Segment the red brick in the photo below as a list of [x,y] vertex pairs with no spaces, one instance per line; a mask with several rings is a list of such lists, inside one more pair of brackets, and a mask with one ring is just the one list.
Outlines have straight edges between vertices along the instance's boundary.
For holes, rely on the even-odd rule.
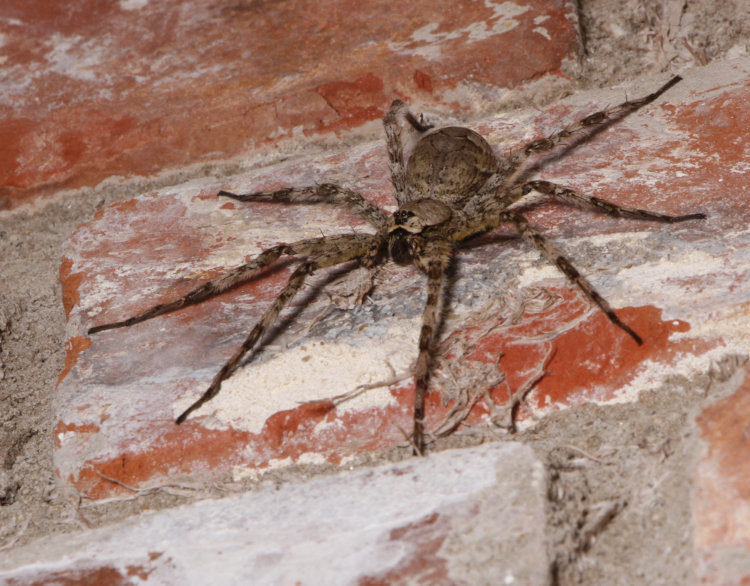
[[107,584],[176,583],[311,584],[500,584],[510,576],[520,584],[545,584],[550,576],[546,547],[548,532],[545,516],[546,481],[542,466],[530,447],[512,443],[497,443],[467,449],[446,451],[432,456],[309,478],[303,481],[259,486],[256,490],[157,511],[95,529],[57,536],[7,551],[0,559],[0,581],[17,586],[35,584]]
[[559,76],[562,62],[575,56],[578,48],[571,3],[558,0],[528,0],[525,5],[424,0],[404,4],[383,0],[365,3],[348,0],[299,0],[265,3],[224,0],[212,3],[190,0],[137,3],[73,0],[61,6],[39,0],[6,4],[0,7],[4,97],[0,104],[0,210],[64,189],[96,184],[110,176],[152,175],[166,169],[275,148],[279,140],[292,138],[300,146],[299,128],[311,136],[349,130],[381,117],[394,97],[460,108],[456,96],[468,87],[486,92],[519,84],[548,73]]
[[[456,392],[445,372],[446,364],[465,382],[480,374],[498,402],[546,366],[547,374],[531,394],[522,419],[580,403],[635,400],[639,391],[678,373],[687,376],[706,368],[712,359],[737,350],[737,343],[717,333],[730,324],[715,308],[742,302],[742,290],[732,287],[748,244],[737,235],[732,255],[711,235],[750,220],[748,207],[719,194],[743,188],[742,154],[734,151],[711,157],[741,132],[740,125],[711,130],[719,145],[698,139],[693,128],[714,125],[719,110],[741,121],[746,114],[750,88],[731,82],[715,87],[690,77],[655,104],[604,133],[543,173],[548,178],[617,202],[669,213],[709,212],[709,221],[667,226],[608,219],[556,205],[533,206],[527,216],[555,240],[564,240],[571,257],[646,341],[641,348],[568,287],[554,268],[534,264],[537,256],[517,241],[469,248],[458,255],[460,271],[442,348],[446,356],[433,387]],[[200,393],[280,289],[290,269],[284,267],[204,303],[129,328],[96,334],[87,350],[71,344],[71,372],[61,381],[57,464],[60,474],[88,495],[98,499],[125,490],[101,478],[100,473],[137,487],[159,476],[186,474],[223,475],[236,467],[265,467],[288,461],[343,461],[354,454],[399,444],[411,423],[414,387],[409,380],[369,394],[365,406],[296,405],[298,398],[259,380],[273,362],[251,364],[227,382],[221,394],[178,428],[172,419]],[[277,166],[224,181],[197,181],[114,205],[75,233],[66,252],[66,279],[81,301],[70,310],[69,335],[82,337],[90,326],[130,316],[156,303],[172,299],[275,243],[364,227],[348,215],[324,206],[282,206],[220,202],[211,195],[221,188],[259,190],[320,182],[331,172],[380,205],[392,205],[384,146],[367,145],[321,159]],[[367,381],[351,380],[356,358],[387,379],[389,359],[400,372],[415,358],[423,282],[411,268],[387,274],[374,295],[375,307],[393,307],[394,320],[373,322],[361,311],[354,320],[352,340],[321,346],[326,328],[342,327],[335,312],[326,316],[316,337],[304,329],[329,302],[320,292],[273,343],[282,345],[302,335],[304,341],[272,356],[293,363],[275,368],[274,377],[300,367],[302,383],[314,385],[298,397],[325,398]],[[593,112],[599,103],[613,103],[623,91],[595,97],[580,96],[546,112],[526,112],[486,121],[478,126],[500,149],[542,136],[573,118]],[[452,408],[435,391],[428,396],[428,428],[433,430]],[[486,423],[489,406],[480,400],[466,421]],[[588,242],[606,256],[587,260],[576,250]],[[513,299],[529,304],[516,323],[509,323]],[[472,283],[481,283],[481,294],[462,295]],[[515,278],[502,271],[516,266],[522,270]],[[550,307],[536,307],[541,298],[553,301]]]
[[750,582],[750,525],[750,443],[748,439],[748,422],[750,418],[750,368],[744,368],[744,380],[735,392],[704,409],[697,419],[700,430],[700,438],[705,445],[706,451],[697,467],[694,506],[694,535],[696,572],[701,584],[744,584]]

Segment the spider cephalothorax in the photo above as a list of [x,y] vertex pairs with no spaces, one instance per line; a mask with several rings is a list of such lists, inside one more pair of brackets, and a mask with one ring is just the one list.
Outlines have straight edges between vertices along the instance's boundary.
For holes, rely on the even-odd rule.
[[88,333],[128,326],[203,300],[253,276],[285,255],[295,256],[300,261],[289,280],[241,346],[221,368],[204,394],[178,417],[177,424],[217,394],[222,383],[236,370],[246,355],[258,345],[285,306],[314,271],[354,260],[369,269],[389,259],[398,264],[414,264],[427,276],[427,292],[415,369],[415,395],[413,447],[416,454],[424,451],[424,399],[428,386],[433,352],[440,323],[446,273],[452,261],[454,249],[465,240],[508,223],[581,289],[612,321],[640,345],[643,340],[617,316],[606,301],[570,262],[511,205],[532,192],[620,217],[669,223],[706,218],[702,213],[672,216],[621,206],[542,180],[524,180],[529,160],[537,154],[551,152],[561,145],[582,142],[594,129],[617,120],[656,99],[681,79],[677,75],[652,94],[593,114],[545,138],[534,141],[500,158],[481,135],[464,127],[434,128],[412,114],[402,101],[394,101],[384,120],[391,176],[398,208],[391,216],[351,189],[329,184],[239,195],[221,190],[220,195],[243,201],[272,201],[282,203],[327,203],[342,206],[364,218],[376,231],[372,234],[340,234],[273,246],[222,277],[203,284],[185,296],[119,322],[92,327]]

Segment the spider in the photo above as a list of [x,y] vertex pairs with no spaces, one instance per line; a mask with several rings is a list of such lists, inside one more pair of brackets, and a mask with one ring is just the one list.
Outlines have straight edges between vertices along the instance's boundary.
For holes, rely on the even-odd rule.
[[223,381],[232,375],[247,354],[255,348],[289,302],[313,272],[354,260],[369,270],[390,259],[400,265],[413,264],[426,275],[427,296],[423,312],[416,365],[412,444],[415,455],[425,453],[424,411],[425,402],[443,306],[447,272],[455,249],[468,239],[508,223],[550,261],[620,328],[641,346],[643,339],[617,316],[608,303],[553,244],[510,206],[532,192],[618,217],[668,223],[707,218],[703,213],[674,216],[620,206],[544,180],[525,180],[535,156],[578,145],[597,131],[651,102],[682,80],[676,75],[654,93],[589,115],[545,138],[532,141],[504,157],[497,155],[480,133],[458,126],[436,127],[415,116],[401,100],[394,100],[384,120],[390,171],[398,208],[391,216],[353,190],[330,183],[243,194],[220,191],[217,195],[241,201],[268,201],[286,204],[325,203],[343,207],[365,219],[376,233],[346,233],[273,246],[222,277],[207,282],[181,298],[154,307],[122,321],[91,327],[88,333],[129,326],[203,300],[252,277],[284,255],[295,257],[299,262],[288,281],[245,340],[214,377],[207,390],[176,419],[177,425],[218,394]]

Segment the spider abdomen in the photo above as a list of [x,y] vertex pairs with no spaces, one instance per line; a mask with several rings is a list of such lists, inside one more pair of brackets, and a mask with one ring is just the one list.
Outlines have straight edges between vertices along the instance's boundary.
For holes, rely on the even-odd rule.
[[469,129],[461,127],[446,127],[429,132],[420,138],[411,153],[407,164],[405,177],[410,200],[428,198],[440,201],[455,209],[460,208],[484,185],[487,180],[497,169],[497,161],[491,147],[481,135]]

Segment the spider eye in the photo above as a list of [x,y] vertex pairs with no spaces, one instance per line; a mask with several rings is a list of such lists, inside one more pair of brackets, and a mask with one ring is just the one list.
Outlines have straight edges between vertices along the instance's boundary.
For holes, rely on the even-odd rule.
[[399,210],[394,213],[394,220],[397,225],[401,225],[407,222],[409,218],[413,217],[415,215],[412,211],[406,210]]

